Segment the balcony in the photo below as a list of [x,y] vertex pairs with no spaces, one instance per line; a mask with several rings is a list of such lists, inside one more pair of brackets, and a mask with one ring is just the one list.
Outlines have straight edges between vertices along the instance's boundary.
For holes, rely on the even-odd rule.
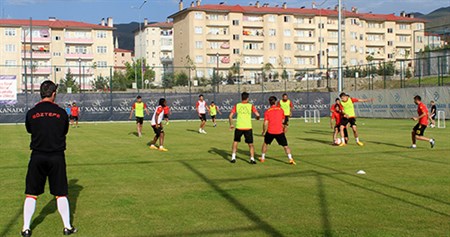
[[[33,59],[50,59],[51,57],[51,56],[50,52],[43,52],[37,51],[32,53]],[[22,52],[22,57],[27,59],[31,58],[31,53],[29,52]]]
[[263,28],[264,26],[264,22],[262,21],[242,21],[242,25],[245,27],[256,28]]
[[305,37],[295,36],[294,39],[295,42],[314,42],[312,43],[316,42],[316,38],[314,37]]
[[87,60],[91,60],[95,57],[94,56],[93,54],[89,54],[85,53],[87,54],[77,53],[66,53],[65,56],[66,59],[78,59]]
[[68,44],[93,44],[94,42],[93,38],[65,38],[65,43]]
[[209,26],[224,26],[228,27],[230,25],[230,21],[222,20],[206,20],[206,25]]
[[93,75],[94,73],[94,69],[92,67],[84,66],[85,67],[81,66],[81,67],[72,66],[70,67],[66,67],[65,72],[66,73],[68,73],[70,69],[70,73],[74,75]]
[[160,50],[163,51],[173,51],[173,45],[162,45],[161,47],[160,45]]
[[258,35],[244,35],[243,37],[243,41],[264,41],[264,36],[262,35],[256,36]]
[[258,55],[256,56],[264,55],[264,50],[262,49],[243,49],[243,53],[245,53],[245,55],[253,55],[251,56]]
[[207,40],[228,40],[230,39],[230,35],[228,34],[214,34],[210,33],[206,35]]
[[374,27],[372,28],[366,28],[366,33],[376,33],[383,34],[387,32],[387,29],[385,28],[378,28]]
[[230,50],[229,49],[217,48],[207,48],[206,51],[207,54],[210,55],[216,55],[218,53],[221,55],[225,54],[229,54],[230,52]]
[[295,52],[295,56],[317,56],[317,52],[315,51],[306,51],[296,50]]
[[317,28],[316,24],[304,23],[293,23],[294,27],[294,29],[315,29]]
[[386,45],[386,41],[382,40],[370,41],[366,40],[366,45],[369,46],[384,46]]
[[53,69],[49,66],[46,67],[36,67],[33,69],[32,69],[28,67],[27,66],[26,71],[24,67],[22,70],[22,74],[30,74],[32,73],[36,75],[46,75],[51,74],[52,70]]
[[50,43],[51,41],[51,37],[32,37],[32,39],[29,38],[31,37],[25,37],[25,39],[23,38],[20,40],[25,43],[30,43],[30,41],[31,39],[33,43]]
[[173,61],[173,57],[165,56],[167,57],[160,57],[161,64],[162,63],[172,63]]

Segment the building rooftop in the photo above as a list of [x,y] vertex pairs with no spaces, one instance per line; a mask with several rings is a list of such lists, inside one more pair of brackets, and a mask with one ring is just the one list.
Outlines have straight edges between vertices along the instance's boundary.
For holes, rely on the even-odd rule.
[[[31,22],[32,26],[36,26],[53,28],[60,29],[70,28],[75,29],[107,29],[111,30],[115,28],[107,26],[106,26],[82,22],[64,20],[54,19],[50,19],[48,20],[32,20]],[[0,19],[0,26],[29,26],[30,24],[30,20],[28,19]]]
[[146,25],[146,27],[153,27],[168,28],[173,28],[173,22],[156,22],[158,23],[154,23]]
[[[186,8],[171,15],[169,18],[174,18],[184,13],[191,11],[224,12],[222,13],[231,12],[235,12],[253,14],[287,14],[300,15],[313,16],[317,15],[326,16],[338,16],[338,11],[330,9],[302,8],[287,8],[271,6],[260,6],[258,7],[254,5],[252,6],[230,5],[220,4],[208,4],[206,5],[202,5],[190,7]],[[353,17],[362,19],[366,20],[381,21],[388,21],[411,22],[426,22],[426,20],[418,18],[414,18],[406,16],[397,16],[394,14],[381,14],[363,13],[359,13],[355,11],[342,11],[344,17]]]
[[115,48],[114,51],[116,53],[131,53],[134,51],[130,50],[117,48]]

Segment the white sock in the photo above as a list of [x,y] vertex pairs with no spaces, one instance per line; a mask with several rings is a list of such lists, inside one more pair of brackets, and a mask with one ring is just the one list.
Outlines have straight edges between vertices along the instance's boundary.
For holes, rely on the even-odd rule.
[[417,144],[412,144],[412,148],[413,146],[415,149],[416,145]]
[[235,160],[236,158],[236,153],[232,153],[232,158],[230,159]]
[[429,141],[430,143],[434,141],[434,139],[430,139]]
[[254,157],[250,157],[250,160],[253,161],[254,161]]
[[57,207],[60,214],[65,228],[71,229],[72,227],[70,223],[70,214],[69,203],[67,197],[63,196],[57,198]]
[[159,149],[163,149],[164,148],[161,144],[161,146],[159,146]]
[[359,142],[359,137],[356,137],[356,142]]
[[27,229],[30,229],[30,225],[32,217],[35,211],[36,203],[36,199],[31,197],[26,197],[24,204],[23,216],[24,220],[23,231]]
[[261,158],[261,159],[265,159],[265,153],[262,153]]
[[288,158],[291,160],[292,159],[292,155],[290,154],[288,154]]
[[345,143],[345,138],[341,138],[341,143]]

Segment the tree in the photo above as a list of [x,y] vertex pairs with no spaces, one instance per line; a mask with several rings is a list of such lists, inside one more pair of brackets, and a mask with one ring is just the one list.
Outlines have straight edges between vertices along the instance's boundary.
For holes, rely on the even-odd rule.
[[174,84],[177,86],[187,86],[189,82],[189,78],[187,74],[185,74],[187,73],[183,71],[175,75],[175,80]]
[[73,75],[70,70],[70,67],[66,76],[66,77],[60,80],[60,86],[58,87],[58,91],[62,93],[67,93],[67,89],[71,87],[72,93],[76,93],[80,91],[80,88],[73,77]]
[[124,91],[128,88],[131,88],[131,83],[132,83],[126,76],[123,72],[119,71],[115,71],[113,76],[112,83],[112,90],[115,91]]
[[267,78],[267,77],[271,72],[274,68],[274,66],[270,63],[266,63],[266,65],[265,63],[261,69],[262,73],[261,76],[262,74],[262,78],[265,82]]
[[145,61],[141,60],[142,59],[138,59],[131,64],[127,62],[126,64],[125,62],[126,70],[125,76],[130,86],[129,88],[131,88],[131,83],[136,81],[137,78],[137,88],[142,89],[144,85],[143,85],[141,77],[142,73],[143,70],[144,72],[143,79],[145,80],[154,81],[155,77],[155,71],[148,66],[146,65]]
[[163,88],[172,88],[174,84],[174,74],[172,73],[165,73],[163,76],[162,80],[162,84]]
[[285,80],[289,79],[289,75],[286,69],[283,69],[281,76],[282,79]]
[[101,76],[97,76],[92,82],[91,80],[91,86],[97,91],[102,91],[109,90],[109,78]]
[[406,75],[405,73],[406,78],[410,79],[412,77],[412,73],[409,67],[406,69]]

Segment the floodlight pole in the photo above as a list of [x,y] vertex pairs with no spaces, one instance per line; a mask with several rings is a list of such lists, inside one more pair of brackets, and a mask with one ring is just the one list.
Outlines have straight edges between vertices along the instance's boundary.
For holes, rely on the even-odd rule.
[[338,0],[338,91],[339,93],[342,92],[343,87],[342,82],[342,5],[341,0]]

